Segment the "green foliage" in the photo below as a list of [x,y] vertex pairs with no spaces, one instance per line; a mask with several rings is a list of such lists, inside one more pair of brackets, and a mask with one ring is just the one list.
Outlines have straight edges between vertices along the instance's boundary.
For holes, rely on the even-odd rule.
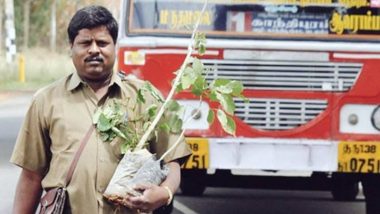
[[[219,103],[219,108],[215,109],[210,109],[208,115],[207,120],[210,124],[214,122],[215,114],[215,110],[219,122],[224,130],[231,135],[235,135],[236,129],[236,125],[232,117],[234,115],[235,107],[234,98],[246,98],[242,95],[243,91],[243,84],[239,81],[224,79],[217,79],[208,84],[204,76],[207,73],[203,64],[198,58],[192,58],[185,69],[179,85],[176,90],[178,92],[185,90],[189,90],[196,96],[203,98],[208,98],[210,101]],[[204,34],[197,34],[196,38],[195,45],[200,55],[205,54],[205,45],[206,43]]]
[[204,33],[200,33],[198,32],[195,36],[195,47],[198,51],[199,55],[203,55],[205,53],[206,49],[206,35]]
[[145,92],[149,92],[155,99],[161,103],[165,102],[164,101],[160,94],[157,92],[149,81],[146,81],[143,86],[143,87],[138,90],[137,99],[138,102],[141,103],[145,103],[145,99],[144,94]]
[[121,147],[122,153],[123,153],[134,148],[138,142],[139,138],[136,128],[136,121],[128,121],[126,105],[116,100],[110,100],[107,104],[97,110],[93,116],[93,124],[95,124],[97,130],[102,141],[106,142],[110,142],[118,136],[123,143]]
[[182,131],[183,121],[180,117],[181,111],[182,113],[183,107],[175,100],[169,100],[164,113],[163,118],[161,118],[160,124],[159,126],[161,130],[170,133],[178,134]]
[[232,135],[235,135],[236,127],[235,123],[231,116],[226,115],[224,111],[220,109],[218,109],[217,112],[217,117],[220,123],[221,124],[223,129],[228,133]]
[[207,120],[210,125],[211,124],[213,123],[215,119],[215,115],[213,110],[211,109],[210,108],[208,113]]
[[[53,0],[14,0],[14,16],[15,22],[17,47],[21,47],[25,39],[24,36],[24,30],[23,26],[26,18],[24,15],[24,6],[27,1],[31,2],[29,21],[30,23],[29,30],[29,47],[48,47],[51,28],[50,30],[51,22],[51,8]],[[57,46],[61,52],[66,51],[68,46],[67,27],[71,17],[75,12],[78,9],[86,5],[95,4],[109,6],[109,1],[101,0],[68,0],[64,1],[60,0],[56,0],[56,20],[57,42]]]
[[103,141],[112,141],[116,136],[120,136],[124,139],[126,135],[123,133],[126,131],[124,126],[127,122],[126,109],[122,104],[114,100],[108,103],[104,107],[97,110],[93,116],[93,123],[96,124],[96,127],[99,132],[101,136]]
[[[137,103],[138,105],[145,104],[146,108],[140,115],[136,115],[136,119],[132,121],[128,121],[126,111],[127,113],[127,105],[122,103],[120,100],[111,100],[97,110],[93,116],[93,125],[94,123],[102,141],[106,142],[110,142],[117,137],[122,140],[121,153],[132,150],[137,146],[139,139],[139,132],[136,128],[138,123],[142,123],[142,132],[145,132],[158,113],[159,106],[153,102],[152,104],[146,103],[146,96],[149,96],[153,98],[159,103],[164,102],[161,96],[149,82],[145,82],[143,86],[138,90]],[[158,127],[161,130],[166,132],[177,133],[181,132],[183,123],[182,119],[178,115],[182,108],[175,100],[171,100],[168,104],[163,118],[162,118]],[[135,109],[136,106],[132,108]]]
[[[222,79],[217,79],[208,84],[205,78],[205,67],[199,58],[191,58],[185,66],[180,79],[179,84],[176,88],[177,93],[186,90],[190,91],[196,96],[201,98],[199,99],[208,98],[210,101],[219,103],[219,108],[209,110],[207,120],[211,125],[215,120],[215,114],[224,131],[229,134],[235,135],[236,129],[236,125],[233,117],[235,109],[234,97],[245,98],[242,94],[243,90],[243,85],[237,81]],[[183,108],[174,100],[170,100],[166,103],[158,92],[149,82],[147,82],[138,90],[136,103],[140,104],[148,105],[143,113],[138,118],[142,119],[143,125],[143,131],[147,131],[153,120],[157,117],[159,107],[155,104],[149,105],[146,101],[146,96],[150,96],[165,107],[163,116],[160,120],[160,122],[155,130],[159,129],[168,133],[180,133],[182,130],[183,122],[179,115]],[[113,101],[112,103],[99,110],[94,116],[94,122],[103,141],[110,141],[117,137],[119,137],[125,141],[122,147],[122,151],[133,150],[137,144],[138,137],[129,124],[123,112],[126,112],[122,105]],[[198,36],[195,43],[198,47],[199,54],[205,53],[205,36]]]

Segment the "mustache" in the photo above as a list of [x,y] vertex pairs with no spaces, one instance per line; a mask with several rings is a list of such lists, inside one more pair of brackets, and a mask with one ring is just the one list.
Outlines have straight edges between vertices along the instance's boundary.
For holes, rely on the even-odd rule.
[[94,61],[103,62],[104,61],[102,57],[98,56],[90,56],[84,59],[86,60],[83,61],[88,62]]

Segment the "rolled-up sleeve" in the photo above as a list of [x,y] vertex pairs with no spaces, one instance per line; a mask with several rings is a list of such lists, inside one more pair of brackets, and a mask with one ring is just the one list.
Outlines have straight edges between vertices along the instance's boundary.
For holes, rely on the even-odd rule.
[[49,148],[50,142],[49,134],[48,130],[45,125],[43,103],[42,99],[34,97],[25,117],[24,121],[18,135],[16,142],[10,161],[12,163],[26,169],[43,174],[48,169],[50,156]]
[[[161,157],[163,154],[174,146],[175,146],[172,151],[167,154],[164,158],[164,160],[166,163],[174,160],[178,160],[181,164],[185,162],[186,158],[187,158],[191,155],[191,151],[189,147],[185,141],[185,138],[179,135],[167,133],[162,131],[158,133],[156,145],[156,150],[158,157]],[[179,141],[178,143],[176,142]]]

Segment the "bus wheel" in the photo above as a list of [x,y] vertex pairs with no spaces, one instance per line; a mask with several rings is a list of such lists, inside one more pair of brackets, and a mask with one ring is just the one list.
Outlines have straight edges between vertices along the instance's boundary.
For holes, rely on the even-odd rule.
[[181,181],[180,188],[183,195],[192,196],[201,196],[204,192],[206,188],[206,180],[205,182],[206,176],[206,171],[204,170],[182,170],[181,173]]
[[334,200],[341,201],[352,201],[356,200],[356,198],[359,192],[359,182],[352,176],[347,175],[345,174],[337,173],[333,173],[332,177],[331,188],[332,195],[334,199]]
[[363,192],[365,197],[366,205],[366,214],[379,214],[380,212],[380,190],[379,192],[380,184],[380,174],[364,174],[362,177]]

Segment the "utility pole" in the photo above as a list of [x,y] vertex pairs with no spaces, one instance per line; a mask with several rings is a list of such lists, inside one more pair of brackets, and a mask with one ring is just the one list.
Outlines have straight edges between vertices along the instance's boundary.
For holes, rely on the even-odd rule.
[[6,60],[8,64],[10,64],[15,61],[16,55],[16,34],[14,22],[14,4],[13,0],[5,0],[5,15],[6,21],[5,19],[6,37]]
[[2,54],[3,48],[3,11],[4,9],[3,4],[4,6],[3,0],[0,0],[0,55]]
[[23,9],[24,18],[23,23],[23,48],[22,50],[24,51],[28,48],[29,44],[29,35],[30,17],[30,12],[31,4],[33,0],[27,0],[24,2]]
[[50,37],[50,47],[51,51],[55,52],[56,48],[56,37],[57,33],[56,26],[56,0],[52,0],[51,10],[51,14]]

